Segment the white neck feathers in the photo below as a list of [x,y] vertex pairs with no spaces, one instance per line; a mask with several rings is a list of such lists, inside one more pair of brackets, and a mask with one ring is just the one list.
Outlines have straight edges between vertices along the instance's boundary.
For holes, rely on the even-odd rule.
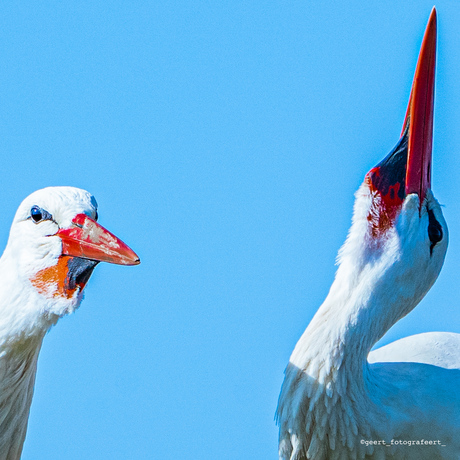
[[26,433],[30,407],[32,400],[38,356],[41,346],[43,336],[34,336],[24,340],[2,345],[0,353],[0,460],[19,460]]
[[[442,266],[447,240],[440,252],[431,256],[427,239],[428,216],[419,214],[419,201],[416,195],[407,195],[399,217],[383,237],[374,238],[369,229],[373,197],[364,183],[357,192],[352,226],[347,239],[339,254],[339,265],[334,282],[326,299],[317,312],[292,353],[279,399],[277,417],[280,427],[280,459],[299,459],[332,460],[336,458],[361,458],[372,453],[373,447],[360,444],[361,439],[382,439],[388,426],[387,418],[378,399],[389,382],[377,381],[369,368],[367,357],[374,344],[387,332],[389,328],[416,306],[433,284]],[[439,206],[428,190],[427,201],[433,206]]]

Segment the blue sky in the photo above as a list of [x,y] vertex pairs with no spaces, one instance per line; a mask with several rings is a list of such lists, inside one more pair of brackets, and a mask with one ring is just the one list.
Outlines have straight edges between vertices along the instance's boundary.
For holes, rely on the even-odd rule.
[[[92,191],[99,203],[99,221],[132,247],[142,258],[139,267],[98,266],[86,289],[86,298],[78,312],[60,321],[43,343],[23,460],[188,459],[276,459],[277,431],[273,419],[284,368],[295,344],[325,296],[335,274],[335,257],[350,224],[354,193],[368,170],[383,158],[398,140],[423,32],[433,4],[426,1],[272,2],[246,1],[132,2],[7,1],[0,8],[0,147],[3,160],[2,177],[0,243],[5,246],[11,221],[19,202],[32,191],[50,185],[73,185]],[[434,193],[443,204],[450,231],[450,247],[441,277],[421,305],[387,334],[381,343],[428,330],[460,331],[458,284],[460,249],[460,219],[458,177],[460,169],[460,10],[456,1],[438,1],[438,50],[433,179]]]

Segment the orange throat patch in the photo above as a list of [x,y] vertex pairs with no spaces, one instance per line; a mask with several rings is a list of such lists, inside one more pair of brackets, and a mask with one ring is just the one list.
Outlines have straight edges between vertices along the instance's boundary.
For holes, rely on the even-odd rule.
[[77,291],[81,292],[84,288],[89,277],[77,283],[71,283],[70,281],[71,267],[74,257],[65,256],[61,256],[55,265],[41,270],[30,280],[40,294],[52,297],[72,298]]

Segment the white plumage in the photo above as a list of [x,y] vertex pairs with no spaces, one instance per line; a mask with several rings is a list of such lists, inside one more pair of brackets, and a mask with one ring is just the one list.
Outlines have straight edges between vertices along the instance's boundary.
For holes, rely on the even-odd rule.
[[[419,218],[418,197],[414,194],[407,197],[399,219],[385,245],[377,250],[365,244],[368,225],[367,216],[370,196],[365,183],[357,193],[353,225],[346,243],[340,253],[340,265],[328,296],[297,344],[289,363],[279,402],[278,413],[280,428],[280,459],[349,459],[378,458],[413,459],[458,458],[460,451],[460,400],[457,395],[460,384],[460,334],[444,333],[428,333],[406,338],[369,353],[372,347],[394,323],[413,309],[433,284],[442,266],[447,245],[447,228],[440,208],[431,193],[427,193],[427,205],[433,210],[444,231],[444,238],[434,248],[430,257],[430,242],[427,234],[428,218],[426,208],[422,208],[423,216]],[[361,444],[364,440],[383,440],[391,444],[391,440],[440,440],[444,446],[429,449],[426,445],[402,449],[398,446],[385,447]]]
[[83,297],[83,289],[95,265],[101,260],[129,265],[139,263],[137,256],[123,243],[94,221],[97,217],[97,205],[93,196],[84,190],[71,187],[53,187],[37,191],[23,201],[14,217],[7,246],[0,260],[0,460],[16,460],[20,458],[27,427],[28,415],[32,399],[38,356],[43,338],[49,329],[61,316],[73,312],[79,305]]
[[436,14],[433,9],[423,44],[402,138],[392,153],[367,175],[356,196],[352,226],[347,239],[339,254],[339,267],[329,293],[294,349],[287,367],[277,410],[277,420],[280,426],[279,457],[284,460],[386,459],[403,460],[459,459],[460,453],[460,334],[434,332],[408,337],[371,352],[371,348],[397,321],[406,315],[418,304],[434,283],[443,265],[448,239],[447,226],[438,203],[431,192],[431,131],[434,83],[434,67],[436,40]]

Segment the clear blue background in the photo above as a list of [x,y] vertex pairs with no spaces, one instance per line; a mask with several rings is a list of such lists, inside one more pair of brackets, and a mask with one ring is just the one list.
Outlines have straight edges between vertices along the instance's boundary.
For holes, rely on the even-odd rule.
[[[43,343],[23,460],[188,459],[276,459],[278,433],[273,419],[285,365],[296,342],[327,293],[335,272],[335,257],[350,224],[354,193],[367,171],[391,149],[399,137],[422,36],[432,5],[432,1],[277,1],[67,2],[63,1],[4,1],[0,7],[0,148],[2,168],[0,244],[6,244],[10,222],[19,203],[32,191],[50,185],[73,185],[90,190],[98,199],[100,222],[132,246],[143,260],[139,267],[98,266],[87,288],[85,300],[77,313],[60,321]],[[438,1],[438,53],[433,185],[450,227],[450,247],[441,277],[421,305],[387,334],[382,343],[425,330],[460,331],[458,275],[460,255],[460,9],[457,1]]]

